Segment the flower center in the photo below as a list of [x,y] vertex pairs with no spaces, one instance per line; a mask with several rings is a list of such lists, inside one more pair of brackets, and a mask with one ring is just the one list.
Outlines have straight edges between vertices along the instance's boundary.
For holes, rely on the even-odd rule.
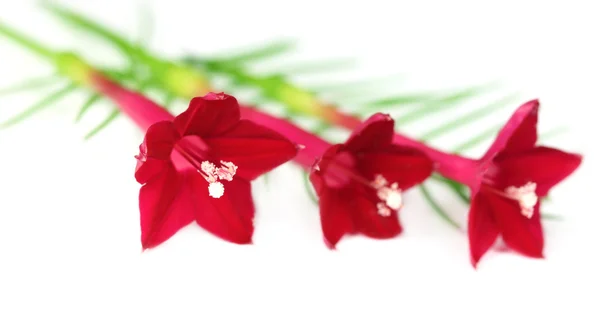
[[378,198],[382,201],[377,203],[378,214],[382,216],[391,216],[391,210],[398,211],[402,206],[402,195],[397,183],[395,182],[388,186],[388,181],[381,175],[379,174],[375,176],[375,179],[372,183],[373,188],[376,190]]
[[535,191],[536,191],[537,184],[533,182],[529,182],[524,185],[519,187],[513,186],[509,186],[503,191],[498,190],[494,188],[490,185],[486,185],[487,189],[501,196],[515,201],[519,204],[520,210],[522,215],[530,219],[533,215],[535,206],[537,203],[539,198]]
[[220,198],[224,193],[224,187],[222,183],[218,180],[232,181],[238,167],[231,162],[220,161],[220,166],[218,167],[214,164],[208,161],[202,161],[200,169],[197,170],[205,179],[209,184],[208,189],[210,197],[216,198]]
[[[341,188],[353,181],[357,182],[369,188],[374,190],[379,200],[376,205],[377,213],[381,216],[386,217],[392,215],[392,210],[397,211],[402,207],[402,194],[397,183],[389,183],[381,174],[375,175],[374,180],[370,181],[361,175],[356,173],[354,167],[354,159],[348,152],[343,152],[338,154],[329,161],[329,165],[323,177],[327,186],[334,188]],[[320,171],[318,165],[314,167],[316,171]]]
[[[218,166],[206,159],[206,152],[208,148],[204,142],[198,136],[186,136],[175,144],[172,156],[176,168],[181,169],[187,169],[192,168],[202,175],[208,184],[208,192],[210,197],[219,198],[224,195],[224,187],[221,180],[232,181],[236,173],[238,167],[231,162],[224,161],[220,160]],[[182,159],[185,163],[181,163]]]
[[528,182],[523,186],[519,187],[511,186],[505,189],[506,196],[514,200],[518,201],[519,205],[521,209],[521,214],[527,218],[531,218],[534,212],[534,208],[538,201],[538,197],[535,191],[537,186],[536,183]]

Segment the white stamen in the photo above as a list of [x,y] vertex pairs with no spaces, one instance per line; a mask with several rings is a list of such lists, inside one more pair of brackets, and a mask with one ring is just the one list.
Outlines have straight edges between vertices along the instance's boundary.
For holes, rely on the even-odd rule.
[[381,175],[379,174],[375,176],[375,179],[372,183],[373,187],[377,190],[377,195],[379,199],[383,201],[377,204],[378,214],[382,216],[388,216],[391,214],[391,210],[398,211],[402,206],[402,195],[397,183],[394,183],[388,186],[388,181]]
[[399,191],[391,191],[386,199],[386,204],[391,208],[395,210],[399,210],[402,205],[402,197]]
[[212,163],[208,161],[203,161],[201,164],[201,170],[198,170],[199,173],[203,175],[203,176],[209,184],[208,190],[210,196],[216,198],[220,198],[224,193],[224,188],[223,184],[216,180],[221,180],[232,181],[238,167],[234,164],[232,162],[220,161],[222,166],[217,167]]
[[375,179],[373,182],[373,186],[377,189],[381,188],[387,185],[387,181],[381,174],[377,174],[376,176],[375,174]]
[[505,192],[508,197],[512,199],[517,200],[521,209],[521,214],[527,218],[531,218],[534,212],[534,208],[538,201],[538,197],[535,191],[537,186],[536,183],[529,182],[523,186],[519,187],[511,186],[506,189]]
[[215,165],[212,163],[208,161],[203,161],[201,164],[201,172],[200,170],[197,172],[203,173],[204,176],[207,181],[207,182],[212,183],[216,181],[217,179],[215,172]]
[[381,216],[387,217],[391,215],[391,211],[384,203],[380,202],[375,206],[377,206],[378,214]]
[[209,195],[210,196],[214,198],[220,198],[224,193],[224,187],[222,183],[218,182],[212,182],[214,183],[210,183],[208,187]]

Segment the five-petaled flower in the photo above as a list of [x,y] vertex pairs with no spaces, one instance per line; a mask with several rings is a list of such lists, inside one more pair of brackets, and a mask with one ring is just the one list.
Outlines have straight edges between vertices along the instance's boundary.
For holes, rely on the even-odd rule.
[[471,184],[472,202],[469,213],[468,230],[472,265],[475,266],[500,235],[508,247],[527,256],[538,258],[543,257],[544,239],[540,214],[540,198],[546,196],[551,188],[560,182],[577,169],[582,160],[581,156],[542,146],[536,146],[539,101],[533,100],[520,106],[501,131],[493,144],[477,164],[477,179]]
[[252,239],[254,208],[251,192],[250,181],[293,158],[297,152],[297,146],[276,132],[247,120],[240,120],[239,106],[235,98],[227,95],[210,93],[206,96],[192,99],[187,110],[172,120],[158,122],[149,127],[140,148],[135,176],[137,181],[143,185],[140,190],[141,236],[143,249],[155,247],[171,237],[180,229],[194,221],[211,233],[225,240],[240,244],[250,243]]
[[430,176],[433,169],[432,161],[418,150],[393,144],[394,121],[388,115],[375,114],[354,131],[344,144],[331,145],[312,167],[310,179],[318,195],[322,229],[326,243],[332,249],[344,235],[359,233],[374,238],[392,238],[401,233],[402,229],[397,214],[403,203],[402,193],[409,188],[420,183]]

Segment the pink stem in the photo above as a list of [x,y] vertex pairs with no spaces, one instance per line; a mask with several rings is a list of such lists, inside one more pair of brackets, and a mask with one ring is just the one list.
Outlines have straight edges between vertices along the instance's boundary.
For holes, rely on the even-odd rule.
[[312,167],[317,160],[324,154],[331,144],[317,136],[281,118],[278,118],[249,107],[244,106],[240,106],[241,117],[252,121],[279,133],[287,138],[291,141],[304,146],[298,153],[294,159],[295,162],[308,169]]
[[92,85],[95,89],[115,102],[120,110],[134,121],[144,132],[153,124],[160,121],[169,120],[173,120],[174,116],[164,108],[143,95],[133,91],[129,90],[108,78],[100,73],[94,73],[92,79]]
[[[476,188],[478,184],[478,164],[476,160],[468,158],[455,154],[444,152],[431,147],[415,139],[396,133],[393,140],[395,144],[406,146],[418,149],[429,156],[430,159],[435,162],[436,171],[445,177],[469,186],[471,188]],[[354,116],[342,112],[331,107],[324,107],[324,118],[330,123],[352,130],[361,125],[361,120]]]

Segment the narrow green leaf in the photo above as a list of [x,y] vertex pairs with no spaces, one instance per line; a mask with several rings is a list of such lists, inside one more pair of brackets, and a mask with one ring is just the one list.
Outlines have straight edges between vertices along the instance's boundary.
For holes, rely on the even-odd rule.
[[409,94],[401,95],[379,99],[367,102],[361,105],[365,108],[360,109],[360,113],[367,113],[380,110],[380,109],[392,106],[397,106],[408,105],[418,103],[422,103],[431,100],[434,95],[429,93],[425,93],[421,94]]
[[386,76],[373,79],[354,81],[343,83],[327,84],[315,85],[306,87],[307,90],[314,92],[323,93],[327,93],[339,95],[352,94],[358,91],[364,92],[368,88],[373,87],[377,87],[382,84],[388,84],[396,80],[400,77],[397,75],[392,75],[390,76]]
[[[252,48],[228,50],[227,53],[239,53],[232,55],[226,56],[220,59],[215,60],[223,63],[232,64],[244,64],[266,59],[275,56],[283,54],[289,51],[295,47],[296,42],[288,39],[286,40],[276,40],[263,45],[255,46]],[[194,57],[190,57],[186,59],[194,60]],[[213,57],[218,57],[222,55],[216,55]]]
[[0,95],[6,95],[13,94],[26,91],[33,90],[49,85],[57,81],[58,79],[56,75],[54,75],[45,77],[32,79],[24,81],[20,83],[0,90]]
[[505,97],[493,103],[463,115],[451,121],[445,123],[441,126],[433,129],[421,136],[420,139],[424,141],[430,141],[454,130],[466,124],[470,123],[487,116],[496,111],[505,108],[519,96],[516,93]]
[[145,2],[142,6],[141,4],[140,13],[141,11],[139,26],[140,26],[139,33],[139,37],[137,43],[138,47],[144,48],[149,44],[151,39],[154,32],[154,17],[152,9],[150,7],[149,3]]
[[130,48],[133,46],[129,42],[119,35],[98,23],[63,6],[61,6],[54,1],[42,1],[41,6],[57,17],[62,21],[82,30],[91,32],[109,41],[121,49]]
[[343,60],[337,59],[339,60],[335,60],[298,63],[293,64],[279,67],[276,68],[277,73],[283,75],[294,75],[296,76],[304,74],[325,73],[329,73],[336,70],[340,70],[345,69],[356,64],[356,60],[347,59]]
[[88,133],[87,133],[83,139],[88,140],[99,133],[102,130],[106,127],[120,115],[120,113],[119,109],[115,108],[105,119]]
[[448,187],[451,191],[455,193],[457,197],[467,204],[470,204],[470,197],[467,190],[466,186],[447,178],[445,178],[437,174],[432,175],[432,179],[437,181],[440,182]]
[[542,213],[541,217],[545,220],[556,221],[564,221],[564,219],[562,216],[558,215],[550,214],[546,213]]
[[498,133],[499,129],[503,126],[497,124],[485,130],[479,134],[457,146],[455,148],[453,151],[456,153],[462,153],[469,149],[474,147]]
[[484,94],[492,90],[497,88],[497,84],[495,83],[485,85],[472,87],[467,89],[436,98],[434,98],[427,102],[422,106],[401,117],[397,121],[398,124],[405,124],[416,121],[433,113],[438,113],[442,111],[450,109],[463,102]]
[[89,96],[80,109],[75,119],[76,122],[79,122],[88,110],[97,102],[101,99],[100,95],[96,93],[94,93]]
[[52,93],[36,103],[21,113],[0,124],[0,128],[7,128],[13,126],[18,123],[23,121],[28,118],[41,111],[66,95],[71,91],[75,89],[75,84],[70,84]]
[[42,1],[42,7],[44,8],[53,14],[63,22],[80,29],[82,31],[91,33],[110,43],[127,55],[133,65],[137,64],[138,60],[142,59],[149,64],[154,64],[156,59],[147,54],[146,52],[135,43],[128,40],[101,24],[93,20],[57,4],[53,1]]
[[317,135],[322,135],[322,133],[331,128],[331,125],[329,123],[321,121],[319,121],[317,125],[312,129],[312,133],[316,134]]
[[43,57],[52,59],[56,56],[56,52],[44,46],[40,43],[20,32],[0,22],[0,35],[3,35],[19,44],[20,45],[26,48],[30,51],[35,53]]
[[171,108],[170,106],[175,102],[176,98],[176,97],[173,93],[167,92],[165,98],[163,102],[163,108],[164,106],[167,110],[171,110]]
[[264,182],[267,188],[269,187],[270,179],[270,174],[268,173],[266,173],[262,176],[264,180]]
[[564,127],[557,127],[544,132],[539,135],[540,140],[546,141],[547,140],[554,137],[564,134],[568,132],[568,128],[563,126]]
[[435,212],[444,220],[454,227],[459,230],[461,229],[460,225],[451,218],[443,209],[437,202],[433,197],[429,190],[428,190],[424,184],[420,184],[419,188],[424,197],[430,205]]
[[319,204],[318,198],[313,191],[313,189],[309,179],[309,173],[307,172],[303,169],[302,171],[301,169],[304,185],[304,186],[309,196],[314,203],[318,205],[318,202]]

